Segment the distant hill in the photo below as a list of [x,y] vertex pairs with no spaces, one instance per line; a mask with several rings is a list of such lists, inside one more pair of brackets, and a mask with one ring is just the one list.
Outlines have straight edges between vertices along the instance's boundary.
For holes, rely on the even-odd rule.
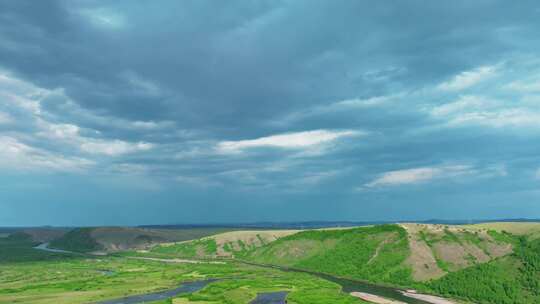
[[205,258],[228,257],[232,257],[266,245],[280,238],[299,232],[301,230],[244,230],[242,231],[234,231],[222,233],[196,240],[184,242],[163,244],[152,248],[151,253],[177,256],[189,258]]
[[79,252],[112,252],[133,249],[147,249],[157,244],[164,243],[191,240],[230,230],[226,228],[204,228],[182,229],[157,229],[126,227],[98,227],[94,228],[76,228],[51,241],[49,247],[54,248]]
[[476,224],[481,223],[506,222],[540,222],[540,219],[514,218],[516,219],[469,219],[465,220],[461,219],[439,219],[417,220],[378,221],[308,221],[286,222],[263,222],[241,223],[225,223],[203,224],[178,224],[156,225],[143,225],[138,227],[142,228],[161,229],[175,229],[198,228],[225,228],[247,230],[282,229],[298,229],[296,230],[339,227],[354,227],[374,225],[392,224],[397,223],[411,223],[433,224],[456,225]]

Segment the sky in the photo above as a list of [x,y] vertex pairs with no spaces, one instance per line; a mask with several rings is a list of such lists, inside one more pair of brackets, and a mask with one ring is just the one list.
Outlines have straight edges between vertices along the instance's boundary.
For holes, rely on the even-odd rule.
[[540,218],[540,3],[536,1],[350,1],[263,1],[17,1],[0,1],[0,226],[73,225],[118,225],[333,220],[355,221],[452,219]]

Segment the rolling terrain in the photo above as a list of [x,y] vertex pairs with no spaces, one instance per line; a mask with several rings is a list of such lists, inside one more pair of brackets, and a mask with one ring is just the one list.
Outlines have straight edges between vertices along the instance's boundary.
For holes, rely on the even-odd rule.
[[[493,304],[531,304],[540,302],[540,239],[536,236],[540,228],[539,223],[510,223],[506,222],[469,225],[449,225],[405,223],[334,229],[225,231],[217,229],[189,230],[134,228],[82,228],[71,230],[50,243],[80,252],[115,253],[106,256],[74,255],[41,251],[31,248],[40,242],[23,230],[0,237],[0,272],[9,278],[0,282],[0,303],[57,303],[59,299],[69,299],[67,303],[86,303],[94,300],[155,291],[175,287],[176,277],[188,281],[220,277],[231,277],[235,279],[216,282],[193,294],[179,295],[172,300],[158,303],[247,303],[261,292],[287,291],[289,303],[364,303],[341,291],[339,285],[325,281],[324,274],[339,278],[371,282],[383,285],[415,289],[423,293],[440,295],[459,303]],[[321,274],[321,278],[310,274],[276,270],[266,266],[275,266]],[[33,270],[40,278],[47,276],[51,283],[41,283],[24,274]],[[75,274],[84,270],[85,279]],[[151,280],[153,288],[147,285]]]
[[230,228],[203,228],[169,229],[157,229],[130,227],[97,227],[93,228],[76,228],[69,231],[61,236],[50,241],[50,247],[60,249],[78,252],[85,252],[102,253],[114,252],[132,249],[147,249],[157,244],[198,239],[206,236],[231,230]]
[[[344,229],[337,229],[257,231],[240,231],[221,234],[197,240],[173,244],[165,244],[152,248],[151,253],[162,254],[187,258],[235,257],[253,262],[291,267],[330,273],[352,278],[394,283],[419,282],[441,277],[448,273],[486,262],[512,253],[512,244],[508,241],[500,241],[501,232],[477,228],[431,224],[410,224],[368,226]],[[334,259],[336,264],[331,264]]]
[[204,239],[154,247],[149,253],[172,257],[201,258],[234,258],[259,264],[274,265],[329,274],[341,277],[418,289],[424,292],[438,294],[468,302],[487,304],[492,303],[538,303],[540,299],[540,244],[536,234],[540,229],[540,223],[506,223],[485,223],[473,225],[451,225],[406,223],[402,224],[371,226],[346,229],[327,229],[286,232],[269,242],[258,240],[257,232],[250,232],[250,243],[243,237],[235,240],[233,236],[242,234],[229,234],[226,242],[220,242],[216,235]]

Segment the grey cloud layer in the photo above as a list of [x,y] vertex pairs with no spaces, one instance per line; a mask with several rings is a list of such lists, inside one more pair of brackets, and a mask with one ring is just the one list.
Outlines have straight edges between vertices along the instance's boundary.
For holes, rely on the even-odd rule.
[[[0,6],[0,164],[8,172],[71,171],[82,180],[120,180],[133,176],[131,182],[148,185],[152,191],[166,191],[168,202],[205,188],[210,200],[220,198],[223,191],[260,195],[270,192],[279,193],[279,200],[308,202],[307,192],[338,196],[344,206],[354,201],[391,203],[397,193],[410,193],[404,200],[416,201],[409,189],[422,189],[422,197],[436,197],[443,187],[454,187],[470,197],[481,194],[494,185],[511,193],[533,193],[538,187],[540,120],[540,40],[536,32],[540,25],[540,6],[534,1],[523,1],[516,5],[503,1],[404,2],[322,1],[163,1],[158,5],[146,2],[3,1]],[[226,198],[228,204],[243,200],[232,194]],[[123,190],[109,189],[104,195]]]

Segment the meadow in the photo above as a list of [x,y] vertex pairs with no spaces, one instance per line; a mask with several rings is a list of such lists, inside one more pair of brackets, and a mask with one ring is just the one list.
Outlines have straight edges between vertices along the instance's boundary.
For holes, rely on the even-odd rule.
[[59,254],[36,250],[30,247],[36,244],[28,239],[14,237],[9,239],[1,239],[2,257],[0,261],[0,303],[65,304],[87,303],[158,291],[173,288],[184,282],[213,278],[222,279],[211,284],[199,292],[162,301],[155,303],[226,303],[235,304],[246,303],[255,298],[258,292],[277,291],[289,291],[288,303],[304,304],[331,303],[363,303],[359,300],[340,291],[340,286],[314,276],[306,274],[285,272],[273,269],[257,267],[231,261],[220,263],[168,263],[157,261],[139,259],[127,256],[102,256]]

